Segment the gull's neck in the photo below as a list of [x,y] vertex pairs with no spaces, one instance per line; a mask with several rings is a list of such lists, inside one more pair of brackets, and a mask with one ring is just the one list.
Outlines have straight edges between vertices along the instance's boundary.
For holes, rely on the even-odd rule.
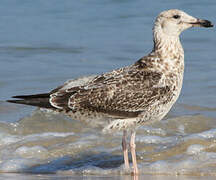
[[[158,62],[162,65],[159,69],[165,73],[166,74],[173,73],[177,73],[182,74],[180,83],[181,82],[182,82],[184,70],[184,51],[181,44],[179,36],[173,36],[165,34],[161,28],[157,28],[155,25],[153,33],[154,43],[154,47],[152,51],[149,55],[150,58],[149,58],[152,64],[155,64],[155,67],[158,67]],[[163,71],[165,67],[166,71]],[[155,57],[153,58],[150,57]]]
[[184,60],[184,51],[181,44],[179,36],[177,34],[176,36],[170,35],[165,34],[161,28],[158,28],[157,25],[154,29],[153,33],[154,43],[154,47],[152,51],[152,53],[156,54],[161,57],[163,58],[176,59],[180,59]]

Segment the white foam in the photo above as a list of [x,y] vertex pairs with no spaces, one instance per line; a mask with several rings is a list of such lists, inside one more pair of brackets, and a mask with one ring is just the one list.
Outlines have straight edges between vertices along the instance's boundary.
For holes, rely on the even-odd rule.
[[4,133],[0,133],[0,145],[8,145],[14,143],[15,143],[21,140],[21,138],[17,136],[13,135],[11,135]]
[[160,160],[162,161],[157,161],[150,164],[149,167],[150,169],[154,171],[163,172],[167,170],[168,168],[169,170],[169,165],[166,161]]
[[167,135],[167,132],[160,128],[155,128],[148,126],[144,126],[141,128],[147,132],[147,133],[160,135],[163,136]]
[[26,136],[26,138],[39,137],[65,137],[70,136],[75,134],[72,132],[65,133],[53,132],[46,132],[44,133],[38,134],[34,134]]
[[138,142],[149,144],[158,144],[158,143],[162,144],[171,143],[176,141],[176,138],[174,137],[168,137],[152,136],[137,136],[136,139],[137,143]]
[[203,139],[207,139],[216,138],[216,129],[209,129],[211,130],[204,131],[204,132],[192,134],[186,137],[185,140],[192,139],[201,139],[199,138]]
[[30,147],[23,146],[19,147],[17,150],[16,148],[15,154],[25,158],[40,158],[46,156],[48,153],[47,149],[41,146],[36,146]]
[[41,138],[43,139],[46,138],[46,139],[49,138],[62,137],[62,138],[73,135],[75,134],[72,132],[67,133],[51,132],[44,132],[46,133],[37,134],[33,134],[24,136],[20,135],[19,136],[17,135],[12,135],[4,133],[0,133],[0,145],[7,145],[19,142],[20,141],[24,142],[28,141],[32,141],[37,140]]
[[34,134],[28,135],[23,137],[23,140],[28,141],[32,141],[40,139],[46,139],[58,137],[62,137],[62,138],[73,135],[75,134],[73,132],[67,133],[50,132],[45,132],[45,133],[38,134]]
[[88,175],[117,175],[121,174],[123,175],[127,174],[131,174],[131,171],[129,170],[124,169],[124,166],[121,166],[117,168],[108,169],[104,169],[97,167],[89,165],[87,166],[84,167],[86,168],[81,168],[72,170],[60,171],[57,172],[57,174],[72,175],[76,174],[77,176],[77,174]]
[[197,154],[203,151],[205,148],[203,145],[197,144],[192,144],[194,145],[190,145],[187,149],[187,154]]
[[203,132],[198,134],[198,136],[202,137],[207,139],[214,138],[216,137],[216,129],[210,129],[212,130],[205,131]]
[[182,124],[178,126],[178,130],[181,134],[185,134],[185,128],[183,124]]

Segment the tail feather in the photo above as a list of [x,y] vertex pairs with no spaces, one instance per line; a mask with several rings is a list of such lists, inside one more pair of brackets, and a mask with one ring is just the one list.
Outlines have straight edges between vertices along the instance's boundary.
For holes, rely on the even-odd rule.
[[51,105],[49,101],[50,95],[49,93],[44,93],[46,94],[40,94],[28,95],[24,95],[14,96],[11,98],[16,98],[20,100],[7,100],[7,102],[19,104],[22,104],[34,106],[45,108],[50,108],[48,109],[52,108],[52,109],[55,107],[51,106]]
[[50,93],[42,93],[44,94],[39,94],[27,95],[23,95],[13,96],[12,98],[24,99],[37,98],[46,98],[50,96]]

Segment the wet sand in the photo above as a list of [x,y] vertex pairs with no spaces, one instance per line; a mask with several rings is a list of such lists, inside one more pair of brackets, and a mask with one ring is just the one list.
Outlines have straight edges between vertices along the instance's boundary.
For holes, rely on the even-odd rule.
[[38,175],[20,174],[0,174],[0,179],[9,180],[15,180],[13,179],[20,180],[45,180],[43,179],[50,180],[69,180],[67,179],[76,180],[102,180],[100,179],[107,180],[215,180],[215,177],[213,176],[206,176],[202,177],[196,176],[169,176],[159,175],[155,176],[151,175],[142,175],[134,177],[135,176],[114,176],[110,175],[104,176],[75,176],[49,175]]

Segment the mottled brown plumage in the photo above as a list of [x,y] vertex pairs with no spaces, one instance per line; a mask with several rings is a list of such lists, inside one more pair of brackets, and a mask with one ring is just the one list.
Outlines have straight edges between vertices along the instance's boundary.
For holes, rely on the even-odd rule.
[[[137,61],[135,64],[106,73],[87,80],[82,78],[82,83],[76,84],[77,81],[68,82],[47,94],[43,94],[26,96],[15,96],[15,98],[19,98],[23,100],[10,100],[9,102],[25,104],[47,108],[66,113],[73,118],[81,120],[89,119],[93,119],[92,123],[96,123],[96,119],[104,120],[104,131],[117,130],[124,130],[122,144],[124,153],[125,167],[129,169],[129,164],[127,155],[126,136],[126,130],[134,128],[138,126],[160,120],[166,115],[179,96],[182,87],[184,68],[184,52],[180,42],[179,36],[181,32],[188,28],[197,26],[206,27],[213,27],[210,21],[197,19],[179,10],[174,9],[160,13],[156,19],[154,26],[153,33],[154,47],[151,53]],[[132,132],[130,145],[134,170],[134,174],[138,174],[135,152],[135,131]]]
[[[85,85],[61,91],[61,90],[56,93],[51,95],[51,104],[52,104],[60,108],[65,108],[64,105],[68,107],[73,111],[88,110],[107,112],[112,111],[119,111],[132,112],[143,111],[148,106],[155,101],[160,98],[160,94],[165,87],[157,87],[161,78],[161,72],[153,72],[146,67],[146,68],[141,67],[139,63],[134,65],[116,70],[109,73],[98,76],[94,79]],[[62,97],[67,99],[67,103],[62,105],[61,101]]]

